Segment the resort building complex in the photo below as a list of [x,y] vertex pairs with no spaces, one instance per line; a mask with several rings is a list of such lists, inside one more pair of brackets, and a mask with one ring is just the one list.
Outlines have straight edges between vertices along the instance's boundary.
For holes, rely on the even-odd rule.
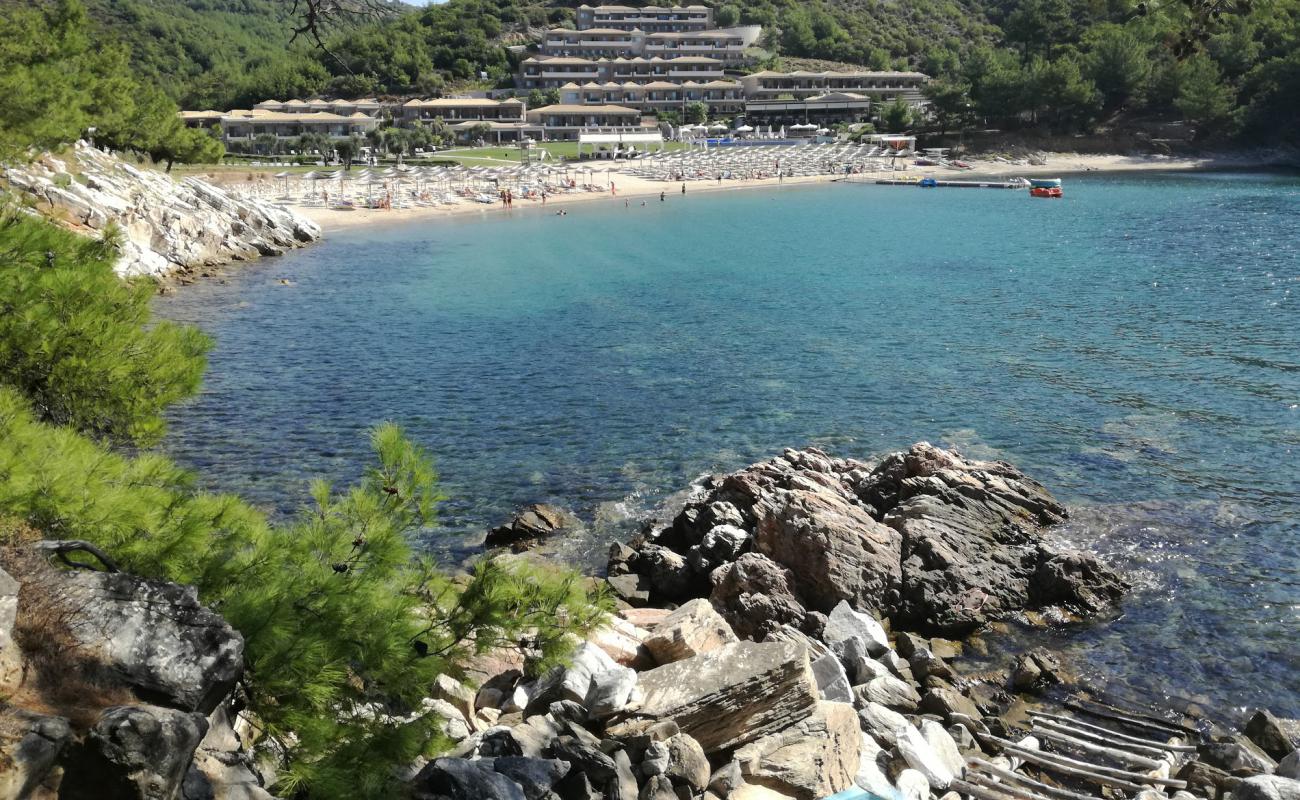
[[[500,142],[527,139],[578,139],[581,133],[631,135],[656,131],[664,115],[681,114],[694,104],[704,104],[709,118],[742,118],[748,126],[820,126],[869,120],[876,105],[900,100],[922,106],[927,75],[916,72],[863,71],[759,71],[746,74],[757,62],[751,54],[763,31],[755,25],[715,29],[713,9],[703,6],[580,6],[575,11],[574,27],[550,29],[520,62],[514,85],[519,97],[502,96],[501,91],[479,92],[478,96],[399,100],[266,100],[249,110],[181,112],[187,125],[219,129],[227,144],[245,144],[267,136],[287,140],[314,133],[336,138],[363,135],[382,125],[410,126],[441,119],[461,139]],[[558,92],[559,102],[530,110],[522,98],[534,91]]]

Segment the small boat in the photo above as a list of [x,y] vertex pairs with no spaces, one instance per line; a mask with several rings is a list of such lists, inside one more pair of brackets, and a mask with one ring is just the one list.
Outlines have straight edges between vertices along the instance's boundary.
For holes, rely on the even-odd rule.
[[1051,179],[1029,179],[1030,187],[1029,192],[1031,197],[1052,198],[1059,198],[1063,197],[1063,192],[1061,179],[1057,178]]
[[919,180],[918,186],[925,188],[934,188],[938,186],[936,178],[930,177],[926,177]]

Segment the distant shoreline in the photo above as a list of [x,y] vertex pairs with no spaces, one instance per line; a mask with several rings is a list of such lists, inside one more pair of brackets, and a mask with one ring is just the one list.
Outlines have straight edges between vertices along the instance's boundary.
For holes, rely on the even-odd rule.
[[[973,169],[965,170],[909,165],[894,175],[911,179],[926,177],[959,180],[997,180],[1015,177],[1060,177],[1101,174],[1190,171],[1200,172],[1277,169],[1279,165],[1260,158],[1223,156],[1203,158],[1046,153],[1043,165],[1020,164],[972,158]],[[327,239],[330,233],[362,227],[459,218],[471,214],[485,217],[504,214],[501,203],[486,204],[471,201],[455,205],[384,210],[360,208],[349,210],[294,204],[284,206],[320,225]],[[657,202],[660,192],[667,197],[681,195],[681,182],[657,181],[615,171],[605,179],[613,181],[617,193],[582,191],[548,196],[547,201],[518,199],[512,211],[559,211],[580,203]],[[727,180],[720,183],[710,180],[687,180],[687,194],[693,194],[827,184],[842,181],[842,174],[797,177]],[[889,172],[858,176],[858,180],[889,177]],[[234,188],[232,181],[222,181],[222,175],[208,177]]]

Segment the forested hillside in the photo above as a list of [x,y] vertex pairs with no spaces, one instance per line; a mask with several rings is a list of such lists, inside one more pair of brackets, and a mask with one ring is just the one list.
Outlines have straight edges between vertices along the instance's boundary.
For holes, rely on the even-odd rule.
[[[713,0],[719,24],[758,23],[766,29],[755,68],[781,67],[782,59],[813,58],[878,68],[917,68],[935,77],[932,119],[902,119],[903,124],[947,129],[991,126],[1059,134],[1122,129],[1137,119],[1183,122],[1198,142],[1300,142],[1300,0],[767,0]],[[327,30],[323,49],[304,40],[288,45],[295,22],[289,0],[93,0],[92,15],[130,45],[137,67],[187,107],[238,108],[266,99],[325,94],[341,96],[431,94],[470,83],[509,87],[515,57],[506,46],[527,43],[545,27],[569,23],[576,0],[457,0],[421,9],[407,8],[375,18],[354,18],[346,29]]]

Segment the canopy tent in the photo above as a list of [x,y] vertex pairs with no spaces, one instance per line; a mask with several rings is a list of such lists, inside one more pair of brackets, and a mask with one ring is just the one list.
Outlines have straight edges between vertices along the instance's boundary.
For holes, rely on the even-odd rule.
[[616,149],[623,146],[642,145],[642,150],[648,150],[651,145],[655,145],[661,152],[664,148],[664,142],[663,135],[657,131],[652,133],[580,133],[578,143],[578,155],[580,159],[585,145],[591,145],[593,154],[598,147],[612,145]]

